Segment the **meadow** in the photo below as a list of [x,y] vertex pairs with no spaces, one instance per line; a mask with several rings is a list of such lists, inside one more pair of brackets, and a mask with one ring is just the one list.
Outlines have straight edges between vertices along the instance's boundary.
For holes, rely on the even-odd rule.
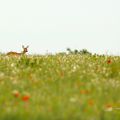
[[1,53],[0,58],[0,120],[120,120],[120,61],[120,57],[118,56],[99,55],[81,54],[67,54],[45,55],[25,55],[18,57],[10,57]]

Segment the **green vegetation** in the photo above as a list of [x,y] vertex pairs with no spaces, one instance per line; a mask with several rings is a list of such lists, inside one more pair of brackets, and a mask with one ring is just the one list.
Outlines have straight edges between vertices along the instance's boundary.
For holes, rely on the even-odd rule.
[[72,50],[69,48],[67,48],[68,53],[71,54],[79,54],[83,55],[87,54],[92,55],[87,49],[77,50],[78,49]]
[[85,54],[62,54],[39,56],[33,56],[9,57],[5,55],[0,55],[0,120],[120,120],[120,92],[119,94],[120,88],[120,57],[107,56],[103,56],[87,54],[84,50]]

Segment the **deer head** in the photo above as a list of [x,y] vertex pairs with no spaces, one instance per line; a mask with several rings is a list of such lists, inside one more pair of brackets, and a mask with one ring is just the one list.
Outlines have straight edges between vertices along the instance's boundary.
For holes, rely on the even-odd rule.
[[22,45],[23,51],[22,53],[25,54],[27,51],[28,53],[28,47],[30,46],[24,47],[24,45]]

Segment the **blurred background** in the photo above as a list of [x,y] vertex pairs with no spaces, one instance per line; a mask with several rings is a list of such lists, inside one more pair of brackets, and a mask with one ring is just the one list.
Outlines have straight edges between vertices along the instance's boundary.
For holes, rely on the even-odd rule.
[[68,47],[72,49],[82,49],[86,48],[89,51],[93,53],[103,54],[107,54],[120,55],[120,10],[120,0],[19,0],[21,1],[15,0],[5,0],[0,2],[0,52],[17,51],[21,51],[21,45],[29,45],[29,54],[43,54],[47,52],[54,53],[62,51],[65,51]]

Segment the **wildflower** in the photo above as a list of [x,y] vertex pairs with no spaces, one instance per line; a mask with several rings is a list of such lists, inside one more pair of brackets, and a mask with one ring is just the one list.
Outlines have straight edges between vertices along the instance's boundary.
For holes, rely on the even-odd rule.
[[5,74],[2,72],[0,72],[0,76],[1,78],[4,77]]
[[106,106],[105,104],[105,111],[108,111],[109,112],[113,110],[113,108],[111,104],[107,104]]
[[12,62],[11,67],[14,67],[16,65],[13,63]]
[[81,89],[80,94],[89,94],[91,92],[87,90],[82,90]]
[[19,91],[17,90],[15,90],[12,92],[15,97],[18,98],[20,95]]
[[111,64],[112,62],[109,58],[107,61],[107,64]]
[[18,84],[18,81],[17,80],[13,80],[12,83],[13,84]]
[[94,104],[94,102],[91,98],[89,101],[88,99],[88,104],[89,106],[93,106]]
[[64,76],[64,72],[62,70],[60,73],[61,78],[62,77]]
[[70,102],[74,102],[73,103],[77,101],[77,99],[73,97],[71,99],[70,97]]
[[22,97],[22,101],[26,102],[29,101],[30,97],[30,95],[25,95]]

